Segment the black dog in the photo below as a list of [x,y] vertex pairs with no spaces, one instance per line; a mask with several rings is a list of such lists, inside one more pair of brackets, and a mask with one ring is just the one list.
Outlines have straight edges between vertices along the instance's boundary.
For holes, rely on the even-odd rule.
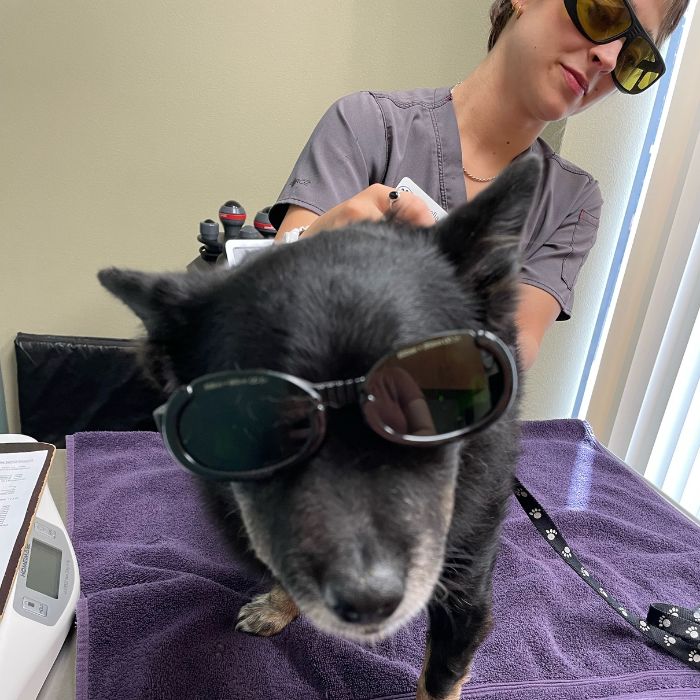
[[[492,573],[504,507],[511,490],[518,449],[517,403],[490,427],[446,444],[429,447],[405,446],[382,439],[366,425],[356,405],[328,414],[324,441],[308,459],[258,481],[209,483],[234,521],[230,530],[235,533],[242,521],[249,546],[277,580],[270,593],[257,598],[241,610],[237,629],[266,636],[280,631],[301,612],[324,631],[365,642],[387,636],[427,606],[430,621],[424,666],[418,688],[418,698],[457,698],[469,672],[473,654],[491,627]],[[143,353],[149,372],[171,391],[201,376],[225,370],[264,368],[316,382],[359,377],[391,349],[454,329],[485,329],[497,335],[517,354],[514,315],[517,299],[520,235],[539,176],[540,162],[527,156],[511,166],[488,189],[430,229],[412,230],[391,222],[358,224],[271,249],[230,271],[208,275],[149,274],[111,269],[99,272],[99,281],[142,318],[148,333]],[[350,601],[343,609],[332,601]]]

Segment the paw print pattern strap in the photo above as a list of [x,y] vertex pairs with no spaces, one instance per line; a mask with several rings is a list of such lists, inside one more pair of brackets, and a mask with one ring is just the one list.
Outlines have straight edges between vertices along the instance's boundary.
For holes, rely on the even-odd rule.
[[693,668],[700,670],[700,607],[694,611],[680,606],[659,603],[655,603],[650,606],[646,619],[641,619],[625,606],[620,603],[581,563],[576,555],[568,545],[558,528],[535,498],[525,488],[516,477],[514,485],[514,494],[535,527],[542,536],[565,562],[599,595],[624,619],[655,644]]

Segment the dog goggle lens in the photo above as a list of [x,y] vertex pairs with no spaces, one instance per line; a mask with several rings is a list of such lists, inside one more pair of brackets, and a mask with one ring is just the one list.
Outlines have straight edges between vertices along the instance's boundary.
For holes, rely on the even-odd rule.
[[313,384],[292,376],[266,370],[224,372],[205,376],[178,390],[154,415],[167,447],[173,456],[188,469],[207,477],[232,480],[262,477],[279,468],[309,457],[320,445],[325,435],[325,411],[359,403],[367,424],[385,439],[404,444],[438,445],[489,425],[508,408],[517,389],[515,363],[507,347],[495,336],[487,332],[459,331],[434,337],[390,353],[375,364],[365,377]]
[[619,89],[630,94],[636,94],[645,90],[656,82],[665,73],[665,65],[657,48],[634,14],[627,0],[564,0],[567,10],[574,24],[585,37],[594,43],[603,44],[624,38],[624,44],[618,56],[613,75],[613,79]]
[[230,376],[209,375],[205,382],[195,387],[193,398],[184,405],[179,413],[176,427],[177,437],[184,451],[193,461],[210,469],[226,473],[262,468],[283,462],[293,455],[305,451],[306,444],[313,434],[318,401],[304,389],[285,378],[272,373],[256,372]]
[[495,348],[482,346],[470,335],[453,335],[435,339],[398,351],[376,364],[367,377],[365,384],[366,400],[363,406],[364,414],[370,426],[385,437],[403,442],[431,442],[433,437],[459,435],[490,418],[510,389],[511,375],[497,358]]

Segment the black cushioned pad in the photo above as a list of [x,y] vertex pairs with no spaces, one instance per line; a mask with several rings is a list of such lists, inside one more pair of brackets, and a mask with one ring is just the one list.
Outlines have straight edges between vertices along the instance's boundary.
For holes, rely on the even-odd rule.
[[65,435],[83,431],[122,430],[154,430],[152,410],[166,400],[164,394],[143,375],[136,358],[137,340],[47,335],[19,333],[15,340],[15,347],[21,432],[41,441],[49,442],[60,448],[65,447]]

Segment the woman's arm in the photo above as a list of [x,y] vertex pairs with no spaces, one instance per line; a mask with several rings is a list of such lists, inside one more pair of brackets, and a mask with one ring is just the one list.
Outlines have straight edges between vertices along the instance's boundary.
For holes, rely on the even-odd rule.
[[298,227],[308,227],[316,220],[320,217],[313,212],[297,205],[290,205],[279,228],[275,237],[275,242],[282,242],[286,232]]
[[434,220],[428,208],[418,197],[408,192],[401,192],[399,198],[392,202],[388,195],[394,188],[379,184],[373,184],[352,197],[332,208],[321,216],[297,205],[290,205],[274,239],[280,241],[285,233],[291,229],[304,226],[309,227],[301,236],[311,236],[321,231],[340,228],[357,221],[377,221],[387,216],[390,211],[397,219],[413,225],[426,227],[434,224]]
[[516,316],[516,323],[518,330],[518,343],[521,368],[527,371],[534,363],[539,351],[540,345],[545,333],[558,317],[560,312],[559,302],[547,292],[537,287],[527,284],[519,284],[520,293]]

